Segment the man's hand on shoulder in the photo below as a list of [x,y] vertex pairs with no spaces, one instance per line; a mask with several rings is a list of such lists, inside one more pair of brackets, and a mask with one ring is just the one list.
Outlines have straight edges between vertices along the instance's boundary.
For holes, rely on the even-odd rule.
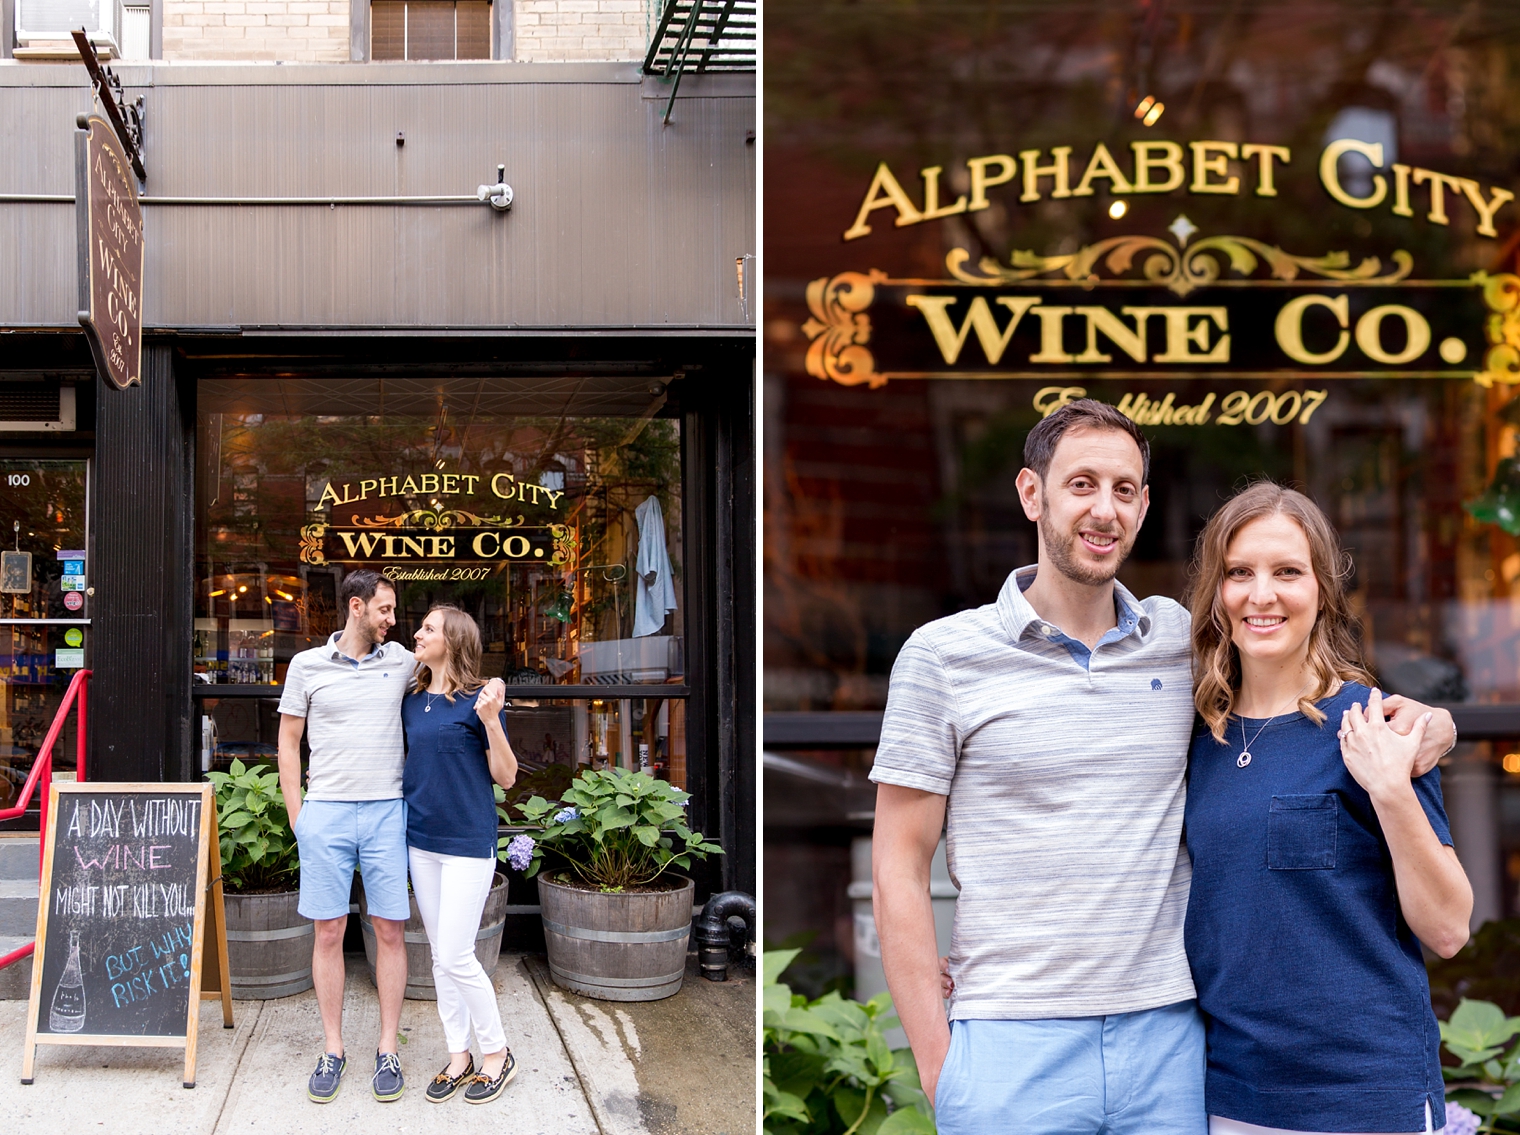
[[1417,778],[1427,773],[1454,747],[1457,737],[1454,721],[1449,711],[1427,705],[1400,695],[1384,695],[1382,700],[1390,728],[1399,735],[1408,735],[1420,717],[1429,712],[1432,716],[1423,741],[1415,757],[1413,776]]

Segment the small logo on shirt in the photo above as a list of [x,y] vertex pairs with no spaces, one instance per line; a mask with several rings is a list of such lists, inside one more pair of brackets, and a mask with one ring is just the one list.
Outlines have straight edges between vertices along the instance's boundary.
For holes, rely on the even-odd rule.
[[1162,680],[1158,678],[1153,678],[1151,681],[1151,690],[1161,690],[1163,686]]

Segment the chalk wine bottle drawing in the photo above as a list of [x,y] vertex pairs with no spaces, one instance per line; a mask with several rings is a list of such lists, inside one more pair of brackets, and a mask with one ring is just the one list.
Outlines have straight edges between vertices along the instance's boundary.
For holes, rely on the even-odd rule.
[[83,986],[78,931],[70,931],[70,950],[64,971],[56,987],[51,1004],[49,1018],[49,1030],[54,1033],[69,1033],[82,1031],[85,1023],[86,1009],[85,992]]

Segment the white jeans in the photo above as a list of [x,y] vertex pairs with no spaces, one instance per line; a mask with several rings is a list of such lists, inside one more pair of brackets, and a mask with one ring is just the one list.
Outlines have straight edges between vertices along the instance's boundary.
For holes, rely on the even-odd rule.
[[472,1026],[483,1054],[497,1053],[507,1047],[494,987],[474,953],[482,912],[495,874],[496,860],[440,854],[409,846],[408,850],[412,885],[431,948],[438,1009],[450,1053],[468,1051]]
[[[1290,1131],[1282,1129],[1269,1128],[1210,1115],[1209,1120],[1209,1135],[1315,1135],[1315,1133]],[[1426,1125],[1424,1135],[1432,1135],[1432,1113],[1428,1100],[1426,1106]],[[1433,1135],[1439,1135],[1445,1128],[1436,1130]]]

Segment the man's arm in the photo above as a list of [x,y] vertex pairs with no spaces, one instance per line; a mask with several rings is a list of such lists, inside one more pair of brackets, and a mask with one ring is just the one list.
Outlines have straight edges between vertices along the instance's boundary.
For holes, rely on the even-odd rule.
[[885,974],[894,1005],[914,1055],[923,1087],[932,1105],[937,1083],[949,1046],[950,1033],[940,992],[940,973],[930,889],[931,862],[944,826],[947,796],[885,783],[878,787],[873,842],[873,907]]
[[278,740],[278,766],[280,787],[286,806],[291,825],[293,829],[302,805],[300,751],[300,743],[305,727],[305,718],[281,713]]
[[1408,736],[1418,720],[1426,713],[1433,714],[1415,757],[1413,777],[1420,777],[1434,768],[1439,760],[1454,747],[1457,737],[1454,721],[1448,710],[1429,706],[1400,695],[1385,695],[1382,701],[1384,711],[1390,714],[1388,724],[1399,735]]

